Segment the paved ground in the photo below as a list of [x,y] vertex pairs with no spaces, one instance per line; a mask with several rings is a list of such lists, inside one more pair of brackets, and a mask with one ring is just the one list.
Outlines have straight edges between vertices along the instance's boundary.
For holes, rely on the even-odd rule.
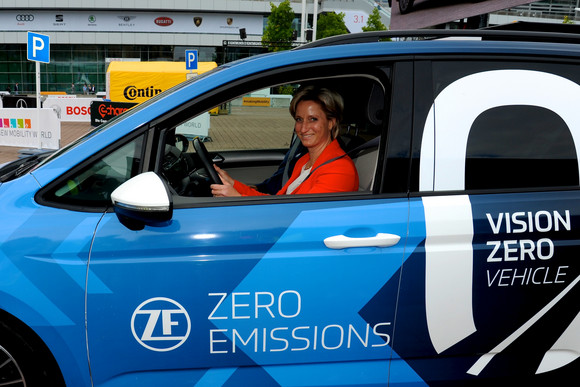
[[[208,150],[218,149],[222,150],[231,149],[269,149],[289,147],[294,123],[287,108],[241,107],[232,107],[229,115],[211,116],[211,126],[209,134],[213,141],[205,143]],[[89,122],[62,122],[61,127],[61,147],[66,145],[92,130]],[[21,148],[0,146],[0,164],[17,159]]]
[[213,141],[205,144],[209,151],[231,149],[235,150],[248,149],[273,149],[288,148],[290,144],[294,122],[287,108],[247,107],[232,107],[230,114],[211,117],[211,126],[209,134]]

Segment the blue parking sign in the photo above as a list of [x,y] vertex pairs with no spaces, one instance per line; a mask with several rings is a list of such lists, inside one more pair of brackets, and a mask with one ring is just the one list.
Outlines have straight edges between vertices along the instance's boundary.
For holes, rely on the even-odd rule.
[[186,63],[186,69],[189,70],[197,70],[198,68],[198,51],[196,50],[187,50],[185,51]]
[[50,63],[50,47],[49,36],[32,32],[28,32],[27,39],[27,59],[31,61],[35,61],[45,63]]

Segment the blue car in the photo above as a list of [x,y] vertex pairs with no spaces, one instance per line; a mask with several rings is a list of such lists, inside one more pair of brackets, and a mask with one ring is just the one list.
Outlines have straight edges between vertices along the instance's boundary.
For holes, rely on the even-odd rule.
[[[139,105],[58,151],[4,166],[0,172],[0,384],[35,386],[352,386],[486,385],[492,383],[563,385],[575,379],[580,362],[580,266],[578,262],[580,231],[580,114],[580,45],[556,41],[562,37],[521,33],[482,32],[419,31],[433,37],[476,35],[481,39],[431,39],[415,41],[383,41],[390,33],[371,33],[331,38],[296,50],[259,56],[228,64],[186,82]],[[359,173],[359,189],[351,192],[213,198],[210,185],[219,182],[214,163],[238,181],[257,186],[276,176],[293,141],[294,120],[287,111],[294,91],[307,83],[331,88],[343,97],[345,107],[338,138]]]

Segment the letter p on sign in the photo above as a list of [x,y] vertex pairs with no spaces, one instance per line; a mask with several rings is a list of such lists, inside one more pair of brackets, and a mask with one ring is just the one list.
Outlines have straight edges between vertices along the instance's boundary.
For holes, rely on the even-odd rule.
[[185,51],[186,59],[186,70],[197,70],[198,68],[198,51],[196,50],[187,50]]
[[45,63],[50,63],[50,47],[49,36],[31,32],[28,32],[27,41],[27,59],[31,61],[35,61]]

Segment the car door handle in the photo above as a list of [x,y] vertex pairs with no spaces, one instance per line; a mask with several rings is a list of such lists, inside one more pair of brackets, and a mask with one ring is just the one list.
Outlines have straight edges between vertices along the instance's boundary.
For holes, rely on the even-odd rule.
[[374,237],[353,238],[341,235],[332,236],[324,239],[325,246],[332,249],[342,249],[354,247],[388,247],[396,245],[400,241],[400,236],[392,234],[383,233],[379,233]]

